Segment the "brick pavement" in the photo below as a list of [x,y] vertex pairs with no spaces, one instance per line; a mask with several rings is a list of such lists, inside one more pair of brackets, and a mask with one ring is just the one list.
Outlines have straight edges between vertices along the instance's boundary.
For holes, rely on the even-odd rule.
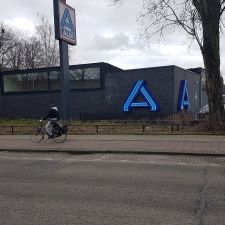
[[225,136],[188,135],[70,135],[64,143],[55,143],[51,140],[44,139],[41,143],[33,143],[27,135],[0,135],[0,151],[16,151],[37,152],[41,151],[48,152],[62,152],[83,153],[109,152],[132,153],[159,153],[182,154],[206,154],[225,155]]

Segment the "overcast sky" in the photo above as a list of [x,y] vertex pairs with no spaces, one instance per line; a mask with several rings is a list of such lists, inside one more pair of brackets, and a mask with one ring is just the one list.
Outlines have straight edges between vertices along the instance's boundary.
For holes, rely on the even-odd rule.
[[[165,41],[158,42],[157,38],[151,39],[149,43],[144,42],[140,37],[140,26],[137,20],[141,7],[136,0],[125,1],[126,4],[119,7],[110,5],[110,0],[67,0],[67,3],[76,9],[77,37],[77,46],[72,47],[70,64],[77,64],[99,62],[106,62],[124,69],[128,69],[170,65],[176,65],[184,68],[203,67],[202,58],[198,47],[194,42],[190,47],[190,40],[187,40],[187,37],[179,31],[175,32],[169,32],[165,37]],[[53,0],[2,0],[0,10],[0,21],[8,24],[26,34],[31,34],[37,21],[37,13],[46,16],[53,25]],[[224,44],[221,49],[221,65],[222,73],[224,77],[225,71]]]

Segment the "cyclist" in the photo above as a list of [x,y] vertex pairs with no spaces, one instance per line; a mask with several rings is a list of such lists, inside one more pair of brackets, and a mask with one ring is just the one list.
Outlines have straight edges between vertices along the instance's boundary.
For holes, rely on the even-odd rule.
[[51,104],[53,105],[50,105],[50,109],[48,113],[41,121],[44,120],[48,120],[48,122],[45,127],[48,134],[48,138],[51,139],[53,136],[52,132],[53,130],[53,125],[56,124],[58,125],[59,117],[59,111],[56,105],[55,104]]

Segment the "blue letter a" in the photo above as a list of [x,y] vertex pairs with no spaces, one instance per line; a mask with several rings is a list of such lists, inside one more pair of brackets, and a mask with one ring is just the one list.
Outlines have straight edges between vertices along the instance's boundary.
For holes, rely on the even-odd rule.
[[189,109],[190,105],[189,97],[188,93],[187,84],[187,80],[181,80],[180,87],[179,97],[178,102],[178,110],[180,110]]
[[75,31],[70,15],[68,7],[67,9],[66,7],[61,21],[61,28],[69,31],[72,33],[74,33],[74,29]]
[[[146,107],[150,109],[150,111],[158,111],[159,109],[159,105],[155,99],[145,85],[145,81],[143,80],[138,80],[129,95],[126,101],[123,106],[123,111],[126,112],[131,111],[131,107]],[[134,102],[139,93],[141,93],[143,96],[145,100],[144,102]]]

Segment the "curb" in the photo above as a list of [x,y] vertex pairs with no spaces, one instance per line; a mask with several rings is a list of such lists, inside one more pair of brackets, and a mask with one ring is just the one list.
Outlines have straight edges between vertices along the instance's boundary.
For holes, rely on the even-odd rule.
[[13,149],[0,149],[0,152],[4,152],[21,153],[47,153],[64,153],[74,155],[96,154],[139,154],[146,155],[144,154],[153,155],[169,155],[174,156],[178,155],[191,156],[214,157],[225,157],[225,154],[223,153],[207,153],[181,152],[153,151],[124,151],[120,150],[116,151],[110,150],[81,150],[83,149],[77,150],[69,150],[63,149],[65,150],[51,149],[43,149],[39,150],[35,149],[32,150]]

